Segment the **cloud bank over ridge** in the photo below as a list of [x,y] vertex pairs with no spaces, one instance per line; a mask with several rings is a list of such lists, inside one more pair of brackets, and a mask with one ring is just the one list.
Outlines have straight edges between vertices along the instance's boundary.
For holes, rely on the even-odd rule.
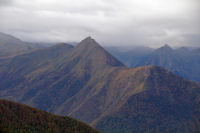
[[200,0],[119,0],[80,0],[34,0],[30,1],[26,0],[0,0],[0,15],[1,19],[0,24],[0,31],[2,32],[9,33],[27,41],[70,41],[75,42],[80,40],[87,36],[91,36],[104,45],[143,45],[153,47],[158,47],[166,43],[167,43],[173,46],[200,46],[200,17],[198,13],[200,12]]

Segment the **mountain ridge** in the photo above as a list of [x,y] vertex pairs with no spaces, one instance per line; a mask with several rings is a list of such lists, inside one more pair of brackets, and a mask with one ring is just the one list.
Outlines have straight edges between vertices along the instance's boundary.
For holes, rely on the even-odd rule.
[[[136,130],[138,127],[132,127],[127,123],[137,124],[137,121],[144,121],[146,124],[149,120],[152,125],[146,129],[152,128],[152,132],[156,132],[156,129],[167,131],[161,127],[160,128],[157,120],[162,116],[161,122],[165,124],[164,120],[166,119],[174,123],[167,123],[167,128],[171,131],[180,131],[182,127],[184,131],[188,131],[197,130],[197,125],[199,122],[200,107],[198,98],[200,93],[200,85],[195,82],[189,81],[174,74],[160,67],[154,65],[150,66],[144,66],[133,68],[128,68],[106,51],[92,38],[86,38],[80,42],[77,46],[73,47],[66,45],[58,45],[54,47],[47,48],[29,53],[20,55],[0,63],[0,98],[5,98],[24,103],[51,112],[58,114],[71,116],[94,126],[106,133],[111,132],[110,129],[116,132],[124,132],[125,128],[129,132]],[[188,118],[192,118],[187,122],[194,127],[184,126],[185,113],[188,113]],[[156,107],[157,115],[153,119],[150,114],[155,114],[155,110],[150,106],[145,106],[149,104]],[[179,121],[176,117],[173,117],[173,112],[178,113],[184,122]],[[171,107],[171,111],[163,113],[163,107],[165,110],[165,105]],[[175,105],[183,107],[184,103],[187,110],[179,110]],[[137,126],[141,128],[140,132],[147,132],[140,126],[146,126],[142,124]],[[118,117],[123,121],[128,122],[123,124],[118,121]],[[133,118],[120,117],[125,115]],[[173,128],[173,124],[180,125]],[[196,111],[187,111],[192,108]],[[137,110],[131,108],[133,105]],[[130,99],[135,99],[133,103]],[[145,110],[149,111],[145,115]],[[115,130],[111,127],[113,126],[117,129]],[[141,117],[146,115],[147,118]],[[134,115],[130,114],[134,111]],[[109,116],[114,115],[114,118]],[[178,95],[179,93],[183,95]]]
[[174,49],[172,48],[168,45],[163,45],[162,47],[152,50],[140,51],[136,49],[134,50],[135,49],[131,50],[134,51],[132,53],[128,52],[124,52],[116,49],[113,53],[111,50],[111,53],[127,66],[130,67],[135,67],[147,65],[155,65],[160,66],[166,69],[171,71],[176,74],[185,78],[190,79],[188,80],[200,81],[200,73],[199,69],[200,65],[200,61],[199,59],[200,55],[198,51],[198,48],[191,48],[183,47]]
[[44,46],[38,44],[30,43],[25,42],[11,35],[10,35],[0,32],[0,58],[4,58],[11,57],[21,54],[32,51],[33,50],[41,48],[44,48]]

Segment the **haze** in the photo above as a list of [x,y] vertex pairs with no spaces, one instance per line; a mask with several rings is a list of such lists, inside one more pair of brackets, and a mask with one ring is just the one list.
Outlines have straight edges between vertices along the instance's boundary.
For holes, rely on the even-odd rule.
[[122,0],[46,0],[0,0],[0,31],[9,34],[11,34],[26,41],[39,42],[65,42],[63,41],[77,42],[90,35],[103,45],[110,46],[119,46],[123,45],[127,46],[138,45],[143,45],[151,47],[159,47],[164,44],[169,44],[174,47],[179,46],[200,46],[200,0]]

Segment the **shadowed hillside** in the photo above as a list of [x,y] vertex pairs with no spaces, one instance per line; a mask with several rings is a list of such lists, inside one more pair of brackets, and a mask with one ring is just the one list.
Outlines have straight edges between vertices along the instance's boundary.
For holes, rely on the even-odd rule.
[[38,109],[32,108],[28,106],[12,102],[5,100],[0,100],[0,130],[4,133],[32,133],[83,133],[98,133],[100,132],[96,131],[87,125],[83,123],[68,117],[63,117],[54,115],[50,113],[45,112]]
[[17,56],[13,58],[5,59],[0,62],[0,97],[24,103],[48,111],[58,114],[71,116],[94,126],[106,133],[115,132],[131,133],[132,131],[158,133],[163,130],[164,133],[179,132],[194,132],[198,131],[200,116],[200,108],[199,101],[200,87],[199,83],[189,81],[178,76],[162,68],[154,66],[146,66],[134,68],[127,68],[99,45],[94,39],[88,37],[74,47],[66,44],[62,44]]
[[120,133],[146,133],[148,132],[153,133],[157,132],[169,133],[173,132],[180,133],[195,133],[200,132],[200,88],[199,84],[192,83],[173,74],[161,68],[157,67],[151,67],[147,70],[149,74],[144,81],[143,91],[137,94],[131,96],[127,99],[126,103],[119,108],[103,118],[96,124],[96,127],[105,133],[113,133],[111,132]]

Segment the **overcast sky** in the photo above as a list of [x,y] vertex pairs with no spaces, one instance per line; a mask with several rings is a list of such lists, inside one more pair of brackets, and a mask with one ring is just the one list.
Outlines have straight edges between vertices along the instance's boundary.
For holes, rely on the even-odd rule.
[[22,39],[22,40],[38,42],[53,41],[62,42],[64,41],[77,42],[88,36],[91,36],[97,40],[102,45],[143,45],[153,47],[158,47],[164,44],[168,44],[172,46],[178,46],[182,45],[187,46],[200,46],[200,0],[0,0],[0,31],[14,35]]

